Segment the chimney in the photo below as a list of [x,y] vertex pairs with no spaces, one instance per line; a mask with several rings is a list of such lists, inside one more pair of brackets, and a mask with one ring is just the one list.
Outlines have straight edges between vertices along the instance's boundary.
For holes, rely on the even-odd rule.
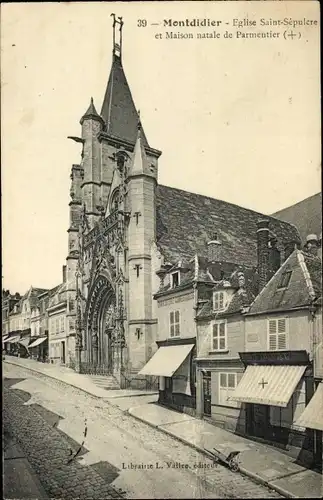
[[217,233],[215,233],[213,239],[207,243],[208,247],[208,261],[213,262],[218,262],[222,260],[222,243],[218,239]]
[[319,255],[318,254],[319,241],[317,235],[315,234],[311,234],[306,237],[306,239],[305,250],[309,253],[315,256]]
[[299,246],[299,242],[295,240],[289,240],[291,241],[287,241],[284,245],[284,260],[286,260],[293,252]]
[[257,226],[257,253],[258,261],[257,263],[259,279],[259,292],[267,283],[269,279],[269,252],[269,220],[263,219],[258,221]]
[[62,267],[62,271],[63,283],[67,282],[66,281],[66,265],[63,265]]

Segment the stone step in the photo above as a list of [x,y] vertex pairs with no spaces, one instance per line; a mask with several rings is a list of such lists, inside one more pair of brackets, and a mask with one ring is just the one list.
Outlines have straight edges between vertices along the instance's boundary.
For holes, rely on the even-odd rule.
[[119,385],[117,380],[112,376],[113,375],[109,376],[91,375],[90,377],[94,384],[98,387],[110,390],[114,390],[120,389],[120,385]]

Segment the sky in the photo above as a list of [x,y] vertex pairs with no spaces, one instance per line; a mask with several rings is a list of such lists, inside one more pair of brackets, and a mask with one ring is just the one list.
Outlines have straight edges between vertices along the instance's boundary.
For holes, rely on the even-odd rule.
[[[282,19],[287,16],[296,19],[319,19],[319,4],[315,2],[197,2],[133,2],[129,3],[85,2],[2,4],[1,28],[2,232],[3,287],[22,294],[31,286],[47,288],[54,287],[62,281],[62,266],[65,262],[68,246],[70,172],[72,164],[80,162],[80,145],[66,138],[82,133],[79,121],[93,97],[96,108],[100,111],[111,65],[112,47],[112,11],[123,18],[123,66],[150,145],[163,152],[159,162],[159,183],[217,198],[267,214],[280,210],[320,191],[320,131],[319,30],[318,26],[295,29],[302,37],[284,39],[282,27],[280,39],[237,39],[232,25],[233,19]],[[221,32],[221,39],[165,39],[165,31],[197,33],[197,28],[163,28],[163,19],[181,19],[208,18],[225,22],[234,35],[232,39],[223,39],[224,28],[200,28],[204,32]],[[146,27],[137,27],[139,18],[148,22]],[[161,32],[163,39],[154,37]]]

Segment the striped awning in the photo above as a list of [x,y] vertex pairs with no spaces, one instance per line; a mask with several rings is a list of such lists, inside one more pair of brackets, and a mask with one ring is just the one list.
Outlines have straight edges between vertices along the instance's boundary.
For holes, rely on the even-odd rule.
[[306,366],[270,365],[249,365],[244,373],[240,382],[234,392],[228,399],[241,402],[268,405],[272,406],[287,407],[289,401],[306,369]]
[[17,343],[19,341],[20,337],[21,336],[15,336],[10,338],[5,342],[12,343]]
[[307,406],[306,406],[304,411],[295,423],[299,426],[318,430],[323,431],[323,381],[318,386],[315,392]]
[[195,344],[189,344],[185,345],[165,346],[159,348],[153,356],[137,375],[152,375],[157,376],[172,377],[176,370],[180,367],[187,357],[193,348]]
[[37,339],[28,346],[28,349],[34,347],[38,346],[39,345],[48,339],[46,338],[48,337],[42,337]]

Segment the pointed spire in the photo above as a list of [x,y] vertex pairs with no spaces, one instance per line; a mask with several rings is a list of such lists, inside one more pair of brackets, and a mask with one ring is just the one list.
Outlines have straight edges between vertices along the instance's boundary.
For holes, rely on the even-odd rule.
[[[131,144],[135,144],[137,136],[138,122],[138,114],[132,96],[123,68],[121,60],[121,39],[123,22],[121,18],[116,19],[115,14],[110,14],[113,18],[113,54],[112,65],[101,111],[101,115],[106,125],[106,130],[107,134],[122,141],[122,140]],[[120,44],[116,43],[116,25],[119,25],[120,40]],[[143,135],[142,136],[146,147],[150,147],[149,146],[144,132],[142,128]]]
[[97,112],[95,107],[93,97],[91,97],[90,105],[89,106],[87,110],[82,117],[80,121],[81,125],[85,119],[95,119],[101,121],[102,121],[102,119]]
[[141,126],[140,118],[138,116],[137,127],[138,128],[137,135],[137,139],[135,145],[133,161],[131,169],[130,175],[136,173],[143,173],[147,171],[148,163],[145,150],[144,143],[143,132]]

